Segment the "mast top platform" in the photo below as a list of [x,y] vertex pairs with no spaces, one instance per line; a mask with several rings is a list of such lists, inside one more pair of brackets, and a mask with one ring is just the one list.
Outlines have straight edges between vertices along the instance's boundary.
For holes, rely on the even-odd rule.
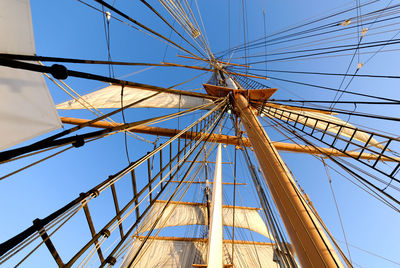
[[260,101],[262,102],[267,100],[279,89],[275,88],[253,89],[249,90],[245,89],[235,89],[222,86],[213,85],[209,84],[203,84],[203,85],[205,89],[208,94],[214,97],[224,97],[228,95],[228,94],[232,92],[234,94],[242,94],[246,96],[248,95],[249,99],[252,101]]

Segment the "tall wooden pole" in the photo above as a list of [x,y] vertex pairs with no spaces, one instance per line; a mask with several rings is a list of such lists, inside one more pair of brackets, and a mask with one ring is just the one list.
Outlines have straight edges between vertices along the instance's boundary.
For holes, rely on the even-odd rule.
[[262,127],[254,113],[249,107],[247,99],[242,94],[234,94],[234,106],[244,126],[261,168],[266,182],[273,198],[302,267],[344,267],[324,231],[316,218],[306,203],[301,193],[298,189],[293,179],[276,149]]
[[221,161],[222,163],[221,148],[221,143],[218,146],[215,169],[213,185],[213,189],[211,205],[210,225],[209,234],[208,257],[208,268],[223,268],[223,231],[222,208],[222,168]]

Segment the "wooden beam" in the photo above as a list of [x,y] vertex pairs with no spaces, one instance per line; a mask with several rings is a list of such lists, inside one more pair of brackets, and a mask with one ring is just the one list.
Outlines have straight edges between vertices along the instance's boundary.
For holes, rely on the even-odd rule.
[[162,62],[162,63],[164,66],[175,67],[180,67],[199,70],[205,71],[212,72],[215,70],[208,68],[207,68],[196,66],[185,65],[173,63],[166,62]]
[[271,80],[267,77],[255,75],[252,75],[240,73],[227,71],[223,71],[226,72],[228,74],[240,76],[247,77],[256,78],[258,79]]
[[[86,202],[83,206],[84,211],[87,221],[92,237],[93,237],[97,234],[96,233],[93,222],[87,203]],[[94,242],[97,249],[97,251],[100,261],[103,262],[104,260],[104,259],[101,248],[98,242],[98,240],[97,238]]]
[[220,86],[209,84],[203,84],[203,86],[208,94],[215,97],[219,97],[221,98],[225,97],[230,94],[238,93],[245,94],[247,95],[250,101],[267,101],[277,90],[277,88],[268,88],[252,90],[240,89],[233,89],[222,86]]
[[[206,161],[202,160],[204,161],[186,161],[189,163],[193,162],[196,163],[209,163],[214,164],[217,162],[213,161]],[[233,162],[223,162],[220,164],[233,164]]]
[[[182,183],[199,184],[205,184],[208,182],[203,181],[183,181]],[[224,185],[247,185],[247,183],[240,183],[226,182],[221,183]],[[169,181],[172,183],[180,183],[180,181]],[[211,184],[213,184],[213,182],[209,182]]]
[[139,218],[140,214],[139,211],[139,207],[137,195],[138,195],[137,190],[136,177],[135,173],[135,169],[132,169],[131,174],[132,183],[133,193],[133,199],[135,199],[135,204],[136,210],[135,208],[136,214],[136,218]]
[[[149,190],[149,198],[151,204],[153,200],[152,193],[152,175],[151,162],[151,158],[148,158],[147,161],[147,165],[148,169],[147,167],[148,174]],[[149,151],[148,153],[150,153]]]
[[[208,264],[192,264],[192,267],[199,268],[207,268],[208,266]],[[224,263],[223,268],[226,268],[233,267],[233,264],[225,264]]]
[[250,140],[267,185],[281,218],[302,267],[344,267],[340,259],[318,220],[307,205],[305,200],[280,156],[254,113],[249,108],[249,104],[246,98],[240,94],[235,94],[234,99],[234,107],[242,122]]
[[[280,151],[299,153],[304,153],[323,156],[326,155],[342,157],[359,157],[359,152],[353,151],[346,151],[347,155],[340,151],[332,148],[315,147],[307,145],[302,145],[280,142],[272,142],[276,149]],[[147,126],[137,126],[128,130],[137,133],[155,135],[168,137],[172,137],[179,133],[182,130]],[[229,145],[241,146],[240,138],[236,136],[232,136],[219,134],[211,134],[210,139],[218,143],[221,143]],[[66,117],[60,117],[61,121],[68,124],[79,125],[89,122],[91,120]],[[104,121],[99,121],[88,125],[89,127],[104,128],[114,127],[123,124],[119,123],[112,125],[111,123]],[[189,132],[180,137],[187,139],[200,139],[204,134],[198,135],[198,132]],[[367,153],[363,153],[360,157],[360,159],[375,160],[379,157],[379,155]],[[391,161],[400,162],[400,157],[388,158],[383,156],[379,159],[382,161]],[[248,147],[252,147],[248,138],[242,137],[243,144]]]
[[[120,211],[118,201],[115,185],[116,184],[111,184],[111,188],[114,204],[116,212],[116,216],[117,215],[119,215]],[[119,225],[119,229],[121,238],[122,239],[124,235],[122,223],[122,221]],[[121,217],[119,216],[118,216],[118,220],[121,221]]]
[[[174,237],[156,236],[151,236],[147,239],[150,240],[165,240],[170,241],[197,242],[201,242],[205,243],[209,240],[206,238],[202,238],[182,237]],[[233,244],[241,244],[260,245],[273,246],[276,244],[267,242],[251,241],[239,240],[235,240]],[[145,236],[132,236],[137,238],[140,240],[142,240],[146,238]],[[224,240],[223,243],[232,243],[232,240]]]
[[[207,206],[207,204],[205,203],[187,202],[179,201],[170,201],[169,204],[176,204],[196,206]],[[253,207],[235,206],[236,209],[256,210],[260,210],[260,208],[254,207]],[[234,208],[234,206],[230,205],[222,205],[223,208]],[[156,203],[166,203],[169,201],[163,200],[157,200]]]
[[[249,68],[252,66],[247,65],[232,63],[230,63],[218,60],[215,60],[215,61],[224,65],[238,66],[243,67]],[[199,61],[209,62],[209,60],[207,59],[203,59],[203,58],[187,56],[181,55],[176,55],[179,57],[190,59],[201,60]]]
[[64,264],[55,247],[43,226],[42,227],[41,220],[39,219],[37,219],[32,222],[38,227],[38,231],[45,244],[48,249],[59,267],[63,267],[65,265]]

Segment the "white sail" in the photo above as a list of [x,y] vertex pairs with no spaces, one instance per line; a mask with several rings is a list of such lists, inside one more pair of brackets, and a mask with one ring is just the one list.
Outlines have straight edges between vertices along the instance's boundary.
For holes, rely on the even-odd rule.
[[[164,212],[155,228],[156,229],[175,226],[198,225],[207,225],[208,223],[206,204],[199,203],[171,202]],[[258,233],[272,240],[272,237],[264,222],[256,208],[249,208],[236,206],[235,209],[235,218],[234,220],[235,228],[244,228]],[[140,231],[142,233],[150,230],[152,225],[151,219],[156,219],[162,209],[165,205],[165,201],[157,201],[153,206],[147,218],[150,221],[147,221],[141,226]],[[226,226],[233,226],[233,206],[223,206],[222,212],[223,214],[223,224]]]
[[[40,73],[5,67],[0,67],[0,123],[2,127],[0,134],[0,150],[2,150],[61,127],[62,125],[42,74]],[[2,36],[0,44],[0,53],[31,55],[35,55],[35,49],[29,0],[0,0],[0,36]]]
[[[162,237],[156,238],[150,237],[147,241],[143,250],[144,253],[140,253],[133,263],[129,265],[142,242],[144,238],[138,238],[134,240],[128,252],[124,258],[121,267],[152,268],[165,267],[169,268],[176,267],[193,267],[193,264],[205,264],[207,259],[207,239],[166,238]],[[273,261],[274,255],[274,244],[246,241],[235,241],[234,246],[234,267],[246,268],[248,267],[279,268],[279,264]],[[224,240],[224,264],[231,264],[232,255],[232,240]]]
[[[364,143],[368,141],[371,135],[358,129],[353,137],[355,127],[351,124],[340,119],[334,116],[317,112],[308,111],[300,110],[295,110],[287,109],[281,106],[277,110],[276,108],[269,106],[270,112],[266,112],[266,115],[280,119],[284,120],[295,121],[306,126],[317,129],[330,132],[336,134],[340,131],[339,135],[359,141]],[[377,141],[372,137],[368,145],[377,147],[382,149],[384,146]]]
[[[193,96],[181,95],[170,93],[161,93],[157,95],[130,107],[133,108],[178,108],[187,109],[199,106],[205,104],[212,103],[211,100]],[[82,96],[84,103],[89,103],[96,108],[121,108],[121,95],[122,87],[119,85],[112,85],[107,87]],[[157,92],[151,90],[129,86],[125,86],[123,90],[123,105],[127,105],[139,101],[156,93]],[[79,102],[75,100],[71,100],[57,105],[57,109],[84,109],[85,107]]]

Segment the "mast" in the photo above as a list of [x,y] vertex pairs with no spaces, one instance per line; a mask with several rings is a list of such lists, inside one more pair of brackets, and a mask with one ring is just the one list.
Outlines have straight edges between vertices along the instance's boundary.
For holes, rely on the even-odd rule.
[[223,267],[223,231],[222,208],[222,176],[221,153],[221,144],[218,145],[217,153],[215,169],[214,177],[212,198],[211,207],[210,231],[209,234],[208,259],[208,268],[219,268]]
[[307,205],[301,193],[294,182],[283,161],[256,117],[249,107],[249,101],[241,94],[234,94],[234,95],[234,107],[241,119],[262,170],[264,178],[269,188],[276,205],[302,267],[344,267],[317,219]]

